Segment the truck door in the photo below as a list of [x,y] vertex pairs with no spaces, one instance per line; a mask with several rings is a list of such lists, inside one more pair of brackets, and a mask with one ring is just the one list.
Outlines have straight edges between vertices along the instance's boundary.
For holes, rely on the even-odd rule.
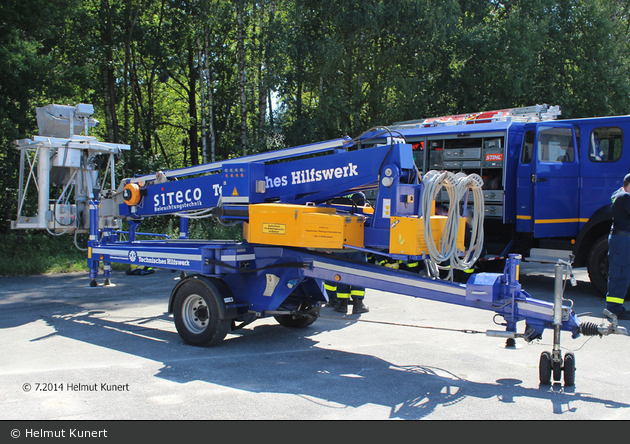
[[525,125],[521,151],[517,168],[516,189],[516,230],[519,232],[525,232],[529,233],[533,232],[532,190],[532,182],[534,150],[534,146],[536,135],[536,127],[533,123],[532,125]]
[[[575,131],[573,125],[558,123],[538,123],[532,133],[533,126],[525,126],[524,143],[534,137],[530,162],[526,164],[522,161],[527,160],[522,154],[517,176],[517,182],[521,189],[517,186],[517,215],[517,219],[522,221],[521,228],[529,228],[536,238],[549,237],[565,237],[577,235],[579,227],[579,169]],[[526,197],[525,174],[529,168],[530,175],[530,205],[527,209]],[[518,197],[523,199],[520,203]]]

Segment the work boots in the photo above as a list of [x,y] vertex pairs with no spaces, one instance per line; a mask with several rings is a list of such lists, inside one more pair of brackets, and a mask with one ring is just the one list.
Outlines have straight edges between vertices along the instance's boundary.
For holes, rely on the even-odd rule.
[[358,314],[365,313],[369,312],[369,308],[363,303],[363,298],[352,298],[353,300],[353,308],[352,313],[354,314]]
[[339,303],[339,299],[336,297],[329,297],[329,300],[327,304],[325,305],[329,306],[334,309],[338,307]]
[[334,307],[334,311],[340,312],[345,314],[346,312],[347,314],[348,306],[348,299],[346,298],[337,298],[337,303]]
[[[363,303],[363,298],[352,298],[352,306],[353,304],[352,314],[358,314],[365,313],[369,312],[369,308]],[[337,305],[334,306],[334,310],[345,314],[347,313],[349,302],[349,300],[344,298],[338,298],[337,301]]]

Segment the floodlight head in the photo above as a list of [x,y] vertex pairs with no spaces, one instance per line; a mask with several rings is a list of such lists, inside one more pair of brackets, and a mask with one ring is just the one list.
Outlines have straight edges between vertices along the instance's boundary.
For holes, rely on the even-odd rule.
[[[80,134],[86,129],[84,119],[87,119],[87,127],[96,127],[100,123],[96,119],[89,117],[94,111],[93,106],[86,104],[78,104],[76,107],[65,105],[50,104],[43,107],[36,108],[38,127],[40,136],[67,138]],[[73,124],[73,134],[71,134],[71,119]]]
[[89,104],[77,104],[74,109],[75,109],[75,116],[81,118],[88,117],[94,114],[94,109],[93,105]]

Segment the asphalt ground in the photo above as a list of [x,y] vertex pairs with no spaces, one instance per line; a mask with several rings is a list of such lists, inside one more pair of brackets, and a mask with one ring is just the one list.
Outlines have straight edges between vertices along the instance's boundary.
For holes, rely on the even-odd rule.
[[[506,347],[505,339],[486,336],[485,331],[499,329],[492,320],[495,313],[368,289],[365,300],[371,312],[360,315],[342,315],[325,306],[319,319],[306,329],[292,329],[280,326],[273,318],[260,320],[231,334],[217,347],[203,348],[186,345],[177,334],[171,316],[166,313],[168,297],[179,276],[164,269],[153,274],[142,276],[113,272],[114,287],[90,287],[87,273],[0,278],[0,415],[4,426],[24,434],[31,421],[73,421],[278,420],[626,420],[630,419],[629,336],[581,337],[574,340],[565,332],[560,340],[563,351],[576,353],[576,384],[567,388],[561,382],[540,386],[537,366],[541,352],[552,349],[552,330],[546,330],[542,339],[529,344],[517,339],[516,347]],[[602,323],[603,300],[592,288],[583,269],[576,269],[577,287],[567,286],[565,294],[582,320]],[[521,264],[521,283],[534,299],[553,300],[553,265]],[[630,320],[619,323],[630,329]]]

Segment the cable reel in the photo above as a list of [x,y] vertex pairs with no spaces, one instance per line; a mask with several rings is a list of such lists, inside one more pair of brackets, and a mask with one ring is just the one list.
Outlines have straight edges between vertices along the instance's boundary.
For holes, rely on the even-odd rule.
[[122,193],[124,201],[127,205],[132,206],[138,205],[141,199],[141,192],[140,188],[138,184],[132,183],[127,183],[124,188]]
[[[484,217],[483,182],[482,178],[476,174],[453,173],[448,171],[442,171],[430,170],[423,178],[422,213],[424,217],[424,234],[429,255],[428,270],[436,278],[439,274],[440,264],[449,261],[449,280],[453,275],[453,269],[466,270],[471,268],[481,255],[484,241],[483,222]],[[446,189],[450,203],[445,227],[441,241],[441,247],[438,251],[431,227],[430,217],[435,199],[442,188]],[[471,190],[473,194],[473,210],[470,222],[472,229],[471,239],[461,258],[457,248],[457,238],[461,216],[460,201],[464,200],[464,211],[467,207],[467,198]]]

